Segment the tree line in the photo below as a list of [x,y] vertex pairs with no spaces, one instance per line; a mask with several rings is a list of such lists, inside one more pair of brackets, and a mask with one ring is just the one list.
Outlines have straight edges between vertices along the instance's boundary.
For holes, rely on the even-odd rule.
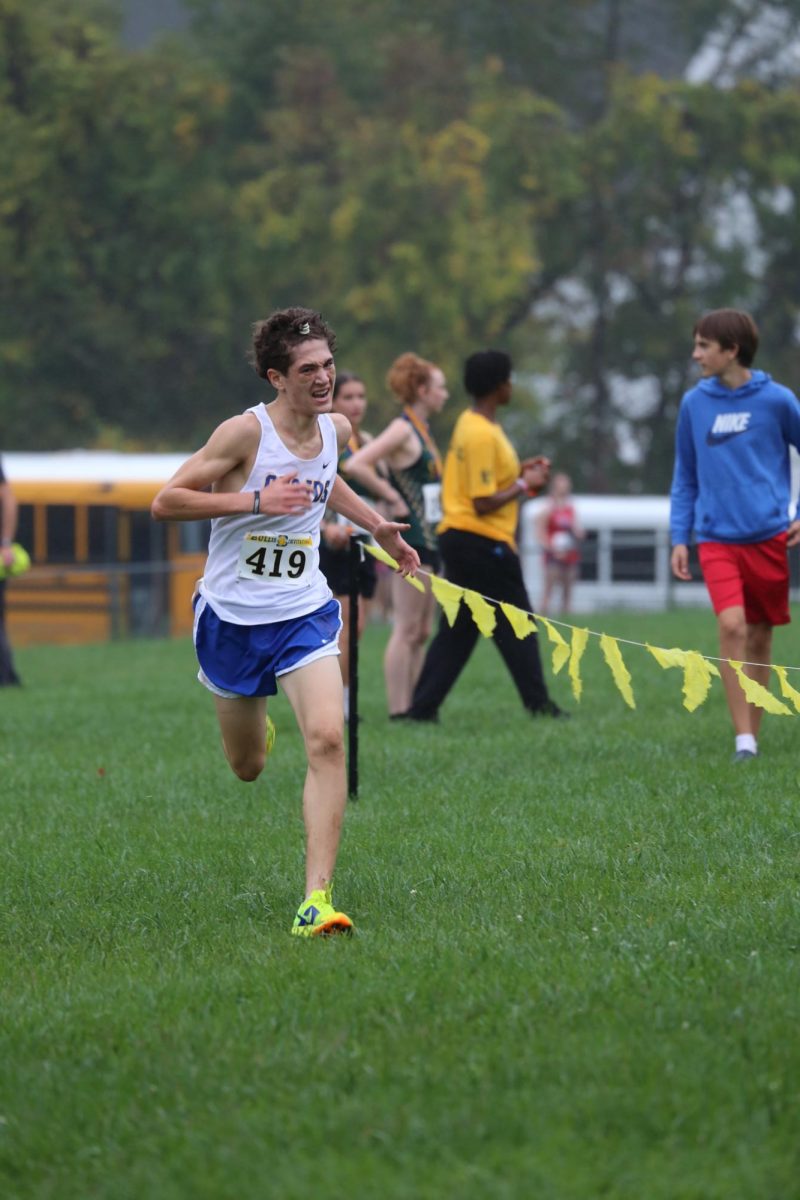
[[193,449],[213,424],[264,396],[247,362],[250,323],[287,302],[319,307],[338,331],[338,363],[365,376],[375,428],[390,414],[383,376],[395,355],[411,348],[441,364],[451,382],[453,418],[461,400],[460,363],[475,348],[497,344],[513,352],[518,379],[510,429],[522,451],[546,450],[584,490],[663,490],[669,482],[676,408],[688,380],[692,319],[705,308],[733,304],[753,310],[764,331],[760,365],[798,390],[798,303],[800,91],[779,51],[797,35],[800,5],[648,0],[509,0],[505,3],[342,0],[189,0],[191,27],[134,53],[120,42],[121,10],[108,0],[0,0],[0,404],[3,445],[11,450],[83,445]]

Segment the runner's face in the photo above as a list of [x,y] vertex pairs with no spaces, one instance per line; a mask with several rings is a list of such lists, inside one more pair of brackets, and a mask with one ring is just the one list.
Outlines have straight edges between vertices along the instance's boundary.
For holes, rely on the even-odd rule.
[[284,394],[294,408],[309,415],[331,411],[333,386],[335,379],[335,366],[333,356],[326,340],[314,339],[294,347],[292,361],[286,374],[275,373],[279,381],[276,385],[280,393]]
[[348,418],[354,430],[359,430],[367,405],[365,386],[361,381],[351,380],[340,386],[335,398],[333,406],[335,411],[341,413]]
[[697,333],[694,339],[693,361],[700,367],[701,373],[704,378],[722,375],[736,359],[739,347],[723,348],[718,341],[706,338]]
[[424,402],[430,412],[440,413],[449,396],[444,373],[437,368],[433,368],[428,382],[420,391],[420,397]]
[[551,486],[551,492],[554,498],[559,499],[565,499],[570,495],[571,489],[571,482],[570,477],[564,474],[556,474],[553,478]]

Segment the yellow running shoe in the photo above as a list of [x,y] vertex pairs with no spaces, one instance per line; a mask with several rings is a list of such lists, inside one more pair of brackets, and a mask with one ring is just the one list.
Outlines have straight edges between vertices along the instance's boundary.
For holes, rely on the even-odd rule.
[[276,738],[276,727],[268,713],[266,719],[266,759],[268,760],[274,749]]
[[300,905],[291,930],[292,935],[311,937],[320,936],[328,936],[336,934],[351,935],[353,930],[353,921],[343,913],[335,910],[332,903],[332,894],[330,884],[328,888],[315,890]]

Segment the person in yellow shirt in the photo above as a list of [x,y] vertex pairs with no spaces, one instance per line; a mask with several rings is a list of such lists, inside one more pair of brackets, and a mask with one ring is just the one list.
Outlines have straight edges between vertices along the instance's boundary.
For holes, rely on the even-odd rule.
[[[471,354],[464,366],[464,388],[472,399],[472,407],[459,415],[445,461],[442,488],[442,519],[437,529],[445,576],[450,582],[476,591],[486,597],[531,611],[516,544],[519,502],[540,490],[548,481],[550,462],[542,456],[521,462],[498,421],[497,410],[509,403],[512,391],[512,360],[504,351],[488,350]],[[452,627],[442,612],[436,634],[429,646],[406,719],[414,721],[436,721],[442,704],[471,655],[480,632],[463,604]],[[536,633],[520,641],[503,613],[499,609],[493,639],[505,662],[525,708],[534,715],[568,717],[550,698],[543,674]]]

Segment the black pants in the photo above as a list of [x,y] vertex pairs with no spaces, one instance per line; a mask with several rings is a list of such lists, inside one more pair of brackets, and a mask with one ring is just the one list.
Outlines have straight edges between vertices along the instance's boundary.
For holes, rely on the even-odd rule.
[[[531,611],[518,555],[505,543],[458,530],[448,530],[439,537],[445,577],[454,584],[474,590],[491,599],[509,603],[525,611]],[[445,614],[441,613],[437,632],[428,648],[421,673],[413,695],[411,713],[416,716],[431,717],[436,713],[466,664],[480,635],[470,611],[462,601],[454,626],[450,626]],[[539,709],[549,699],[535,633],[522,640],[518,639],[504,613],[497,607],[497,621],[492,640],[503,657],[525,708]]]
[[0,581],[0,686],[7,685],[19,685],[20,680],[15,670],[5,628],[5,581]]

